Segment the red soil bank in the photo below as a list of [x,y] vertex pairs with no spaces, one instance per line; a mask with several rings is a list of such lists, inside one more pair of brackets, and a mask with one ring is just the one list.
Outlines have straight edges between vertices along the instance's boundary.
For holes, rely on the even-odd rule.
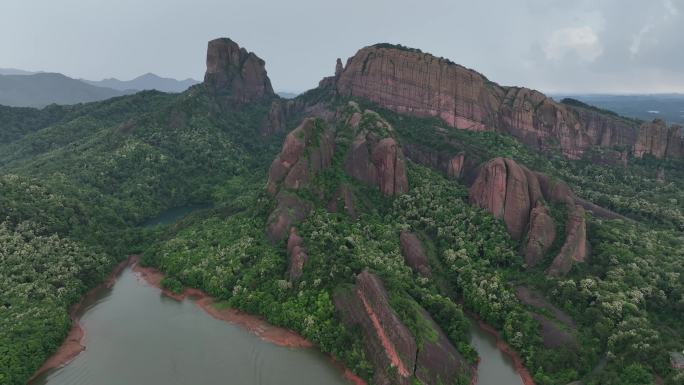
[[63,366],[70,362],[85,349],[84,341],[86,336],[85,332],[80,323],[79,311],[81,310],[84,304],[94,297],[99,289],[113,287],[120,273],[128,266],[137,261],[137,256],[130,256],[127,260],[123,261],[117,265],[101,284],[87,292],[80,301],[73,305],[69,312],[72,324],[71,328],[66,338],[63,343],[55,353],[49,357],[33,375],[29,378],[28,383],[49,370]]
[[495,336],[497,348],[512,359],[516,371],[520,376],[524,385],[535,385],[532,377],[528,370],[525,367],[522,359],[518,353],[503,340],[499,332],[493,327],[487,324],[478,317],[473,315],[477,321],[480,328],[486,332]]

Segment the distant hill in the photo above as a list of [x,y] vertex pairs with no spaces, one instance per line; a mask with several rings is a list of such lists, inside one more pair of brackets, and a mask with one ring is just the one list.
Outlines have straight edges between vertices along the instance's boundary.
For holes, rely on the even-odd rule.
[[60,104],[75,104],[102,100],[131,93],[112,89],[94,86],[58,73],[37,73],[29,75],[0,75],[0,105],[23,107],[43,107],[53,103]]
[[564,94],[562,95],[553,95],[554,99],[561,100],[562,98],[569,97],[600,108],[610,110],[627,117],[650,121],[656,118],[660,118],[671,124],[674,123],[684,125],[684,94],[654,94],[632,95],[616,95],[590,94],[568,95]]
[[124,81],[113,78],[106,79],[99,81],[82,80],[87,83],[96,86],[109,88],[121,91],[136,90],[155,90],[172,93],[179,93],[184,91],[191,86],[199,83],[199,81],[192,79],[178,80],[171,78],[161,77],[152,73],[148,73],[127,81]]
[[0,75],[29,75],[37,73],[38,72],[32,72],[19,69],[11,68],[0,68]]

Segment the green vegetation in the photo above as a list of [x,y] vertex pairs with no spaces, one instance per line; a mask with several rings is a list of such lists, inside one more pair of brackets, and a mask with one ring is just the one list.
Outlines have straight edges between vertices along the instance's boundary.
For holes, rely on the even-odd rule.
[[[344,327],[332,303],[335,294],[353,284],[358,273],[368,268],[384,280],[393,309],[421,343],[434,340],[436,332],[420,315],[420,307],[425,308],[465,358],[472,363],[478,355],[467,341],[470,325],[465,308],[501,331],[503,338],[518,351],[538,384],[565,384],[581,378],[590,384],[652,384],[655,374],[674,385],[683,378],[669,368],[666,352],[684,347],[684,276],[680,270],[684,255],[684,168],[681,160],[629,159],[627,167],[594,161],[595,152],[578,161],[569,161],[556,154],[539,154],[502,134],[446,129],[438,120],[409,118],[367,104],[379,114],[364,114],[360,125],[379,137],[394,135],[403,146],[448,158],[462,152],[474,165],[496,156],[511,157],[527,167],[566,181],[579,196],[627,216],[629,220],[588,219],[592,258],[559,280],[544,276],[553,252],[536,269],[524,270],[518,244],[510,238],[500,220],[468,204],[466,186],[424,166],[408,163],[410,192],[389,199],[345,174],[343,163],[355,133],[346,125],[336,124],[336,148],[331,166],[314,177],[307,188],[289,192],[315,207],[298,228],[309,258],[300,280],[288,282],[285,244],[272,245],[265,237],[265,223],[276,202],[264,192],[268,166],[281,146],[282,136],[263,137],[258,133],[269,112],[270,102],[234,107],[219,103],[197,87],[177,96],[150,91],[102,102],[68,107],[52,106],[42,110],[0,108],[0,274],[0,384],[22,384],[65,337],[70,325],[68,310],[88,289],[100,283],[112,266],[130,253],[143,253],[142,263],[158,267],[167,274],[162,284],[176,292],[187,286],[200,288],[230,306],[264,316],[269,322],[296,330],[366,379],[371,379],[374,370],[362,346],[361,331]],[[546,350],[537,322],[513,293],[520,284],[546,294],[547,300],[572,316],[578,327],[570,331],[578,345]],[[416,274],[404,263],[399,244],[399,231],[410,230],[423,239],[433,274],[430,279]],[[145,230],[140,224],[167,209],[192,204],[211,206],[169,226]],[[358,218],[324,209],[342,185],[351,190]],[[304,102],[330,101],[341,107],[324,88],[300,96]],[[549,207],[557,223],[563,216],[563,207]],[[318,120],[311,144],[315,145],[324,127]],[[664,170],[665,181],[656,180],[657,170]],[[392,129],[376,123],[382,118],[390,122]]]

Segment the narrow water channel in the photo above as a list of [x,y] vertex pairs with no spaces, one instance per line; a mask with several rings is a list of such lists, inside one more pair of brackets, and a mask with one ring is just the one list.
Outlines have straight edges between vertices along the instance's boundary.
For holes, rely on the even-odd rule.
[[516,372],[512,359],[500,351],[496,343],[496,337],[480,328],[476,320],[471,319],[471,343],[477,351],[480,357],[480,361],[478,367],[478,378],[477,385],[523,385],[520,375]]

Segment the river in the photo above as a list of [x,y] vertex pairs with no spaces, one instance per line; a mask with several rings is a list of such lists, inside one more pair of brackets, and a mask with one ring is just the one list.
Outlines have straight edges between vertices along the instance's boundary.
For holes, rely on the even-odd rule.
[[314,349],[302,349],[281,347],[262,340],[242,327],[213,318],[190,300],[178,301],[166,297],[157,289],[143,282],[131,269],[126,268],[112,289],[103,289],[82,309],[81,322],[86,333],[85,344],[87,348],[65,367],[49,371],[35,379],[30,385],[122,385],[126,384],[163,385],[219,384],[252,385],[348,385],[340,370],[324,355]]
[[[341,372],[326,356],[314,349],[281,347],[261,339],[242,327],[213,318],[190,300],[177,301],[162,295],[158,289],[147,284],[130,269],[126,267],[112,289],[102,288],[83,305],[78,315],[86,335],[84,343],[87,348],[66,366],[48,371],[34,379],[29,385],[185,385],[193,384],[276,385],[348,385]],[[499,350],[494,336],[479,328],[476,320],[472,320],[471,342],[480,355],[477,385],[520,385],[522,381],[510,358]],[[148,226],[169,224],[199,208],[197,207],[179,207],[165,212],[144,224]]]

